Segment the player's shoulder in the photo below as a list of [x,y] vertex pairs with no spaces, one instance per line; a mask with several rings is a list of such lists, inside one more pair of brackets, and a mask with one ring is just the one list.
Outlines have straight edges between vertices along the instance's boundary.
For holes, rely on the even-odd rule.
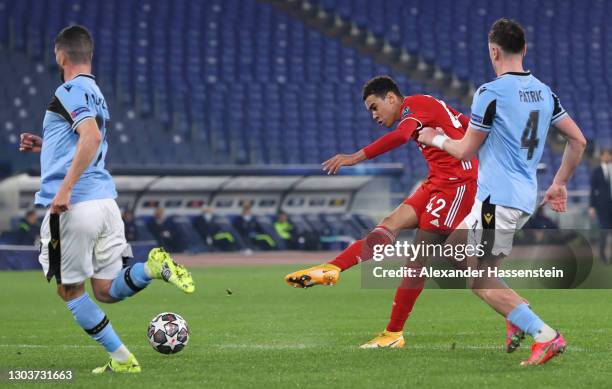
[[93,76],[84,75],[80,75],[70,80],[65,82],[58,87],[55,92],[56,96],[63,97],[68,97],[72,95],[77,95],[85,93],[90,93],[95,92],[95,83],[92,83]]
[[481,85],[476,89],[475,96],[478,97],[482,95],[498,95],[501,90],[505,88],[505,80],[502,78],[498,78],[488,82]]
[[82,94],[87,92],[87,85],[84,84],[77,78],[64,83],[57,87],[55,91],[55,95],[59,98],[69,98],[73,95],[77,95]]
[[432,104],[438,102],[435,98],[429,95],[420,94],[416,94],[405,97],[402,106],[404,110],[407,108],[410,110],[421,110],[426,109],[432,105]]

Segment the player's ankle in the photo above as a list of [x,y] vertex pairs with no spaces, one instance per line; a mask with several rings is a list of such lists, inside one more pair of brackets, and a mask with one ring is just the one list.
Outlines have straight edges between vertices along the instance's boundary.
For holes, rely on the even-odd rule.
[[556,331],[548,325],[544,324],[543,328],[534,336],[534,340],[539,343],[543,343],[548,342],[554,339],[557,335],[557,331]]
[[144,266],[144,272],[146,276],[152,279],[153,277],[154,279],[154,273],[150,267],[148,261],[145,261]]
[[112,358],[116,361],[121,363],[125,363],[129,359],[130,355],[130,352],[124,344],[121,344],[121,345],[118,349],[114,351],[109,353]]

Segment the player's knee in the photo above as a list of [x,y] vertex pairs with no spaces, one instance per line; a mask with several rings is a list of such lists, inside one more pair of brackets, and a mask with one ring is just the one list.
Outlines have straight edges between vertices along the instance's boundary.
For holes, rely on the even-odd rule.
[[116,301],[109,295],[107,291],[95,290],[94,288],[93,292],[95,299],[100,302],[105,303],[112,303]]
[[105,303],[114,303],[118,301],[110,295],[110,284],[105,283],[101,284],[94,284],[92,289],[95,299],[100,302]]
[[476,281],[474,285],[472,287],[472,292],[478,296],[480,298],[485,301],[489,301],[492,297],[495,292],[495,289],[483,288],[483,285],[480,285],[480,283]]
[[[384,227],[390,231],[395,235],[396,235],[398,230],[402,228],[400,219],[398,220],[392,216],[386,216],[380,221],[379,225]],[[375,231],[376,231],[376,229],[371,232],[371,233]]]
[[57,292],[60,297],[65,301],[69,301],[74,299],[78,297],[84,293],[84,286],[83,282],[78,284],[64,284],[58,285]]

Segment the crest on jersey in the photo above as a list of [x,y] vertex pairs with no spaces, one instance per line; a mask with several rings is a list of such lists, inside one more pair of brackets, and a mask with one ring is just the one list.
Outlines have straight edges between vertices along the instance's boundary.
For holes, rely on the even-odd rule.
[[410,114],[410,108],[408,107],[404,107],[402,111],[401,118],[402,116],[402,119],[406,117]]

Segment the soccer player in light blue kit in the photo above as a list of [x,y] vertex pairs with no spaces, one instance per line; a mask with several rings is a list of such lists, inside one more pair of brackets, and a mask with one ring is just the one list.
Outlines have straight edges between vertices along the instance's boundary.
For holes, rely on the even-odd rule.
[[118,337],[105,314],[85,291],[84,282],[90,278],[95,298],[100,302],[111,303],[118,302],[142,290],[155,278],[170,282],[186,293],[193,293],[194,285],[191,276],[183,266],[176,264],[163,249],[155,248],[149,254],[147,262],[125,267],[125,261],[133,256],[124,236],[124,228],[119,209],[115,201],[117,195],[114,183],[104,164],[108,145],[105,138],[110,117],[106,102],[91,73],[93,41],[87,29],[81,26],[71,26],[62,30],[55,39],[56,60],[64,83],[57,88],[44,117],[42,137],[27,133],[21,134],[20,151],[41,152],[41,189],[36,193],[35,204],[49,207],[41,227],[41,251],[39,260],[49,282],[54,276],[58,285],[57,291],[80,326],[110,354],[110,361],[92,372],[99,373],[107,371],[134,373],[141,372],[140,364]]
[[[489,34],[489,53],[497,78],[479,87],[474,97],[469,128],[462,140],[452,140],[431,127],[420,131],[418,141],[424,144],[437,147],[462,160],[468,160],[478,153],[479,161],[478,187],[476,200],[472,210],[457,231],[468,230],[469,243],[486,243],[482,233],[494,233],[488,237],[492,258],[485,262],[495,267],[501,257],[510,254],[514,232],[522,227],[536,207],[537,191],[536,169],[543,152],[549,127],[554,126],[568,140],[561,165],[541,204],[548,203],[555,212],[566,211],[567,195],[566,184],[580,161],[587,142],[579,128],[562,107],[557,97],[548,86],[523,69],[523,59],[526,53],[524,29],[517,23],[507,19],[500,19],[494,23]],[[567,345],[562,335],[543,322],[530,308],[523,299],[498,278],[474,281],[471,285],[476,294],[508,320],[507,351],[512,352],[526,332],[534,338],[531,355],[523,365],[540,365],[564,351]]]

